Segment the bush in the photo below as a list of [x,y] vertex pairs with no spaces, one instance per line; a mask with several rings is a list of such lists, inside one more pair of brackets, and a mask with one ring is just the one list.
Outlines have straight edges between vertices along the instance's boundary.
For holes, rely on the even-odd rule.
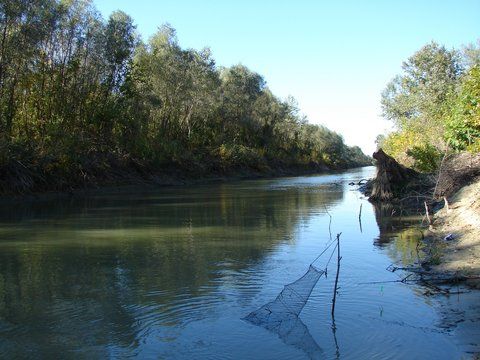
[[428,143],[424,145],[415,146],[407,151],[407,155],[413,158],[414,162],[413,167],[417,170],[423,172],[432,172],[437,169],[442,157],[442,153],[434,146]]

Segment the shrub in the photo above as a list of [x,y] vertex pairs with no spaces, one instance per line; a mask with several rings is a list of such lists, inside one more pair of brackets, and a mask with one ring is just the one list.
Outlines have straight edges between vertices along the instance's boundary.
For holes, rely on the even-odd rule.
[[413,158],[414,162],[413,167],[417,170],[424,172],[432,172],[437,169],[441,159],[442,154],[434,145],[428,144],[418,146],[414,146],[407,151],[407,155]]

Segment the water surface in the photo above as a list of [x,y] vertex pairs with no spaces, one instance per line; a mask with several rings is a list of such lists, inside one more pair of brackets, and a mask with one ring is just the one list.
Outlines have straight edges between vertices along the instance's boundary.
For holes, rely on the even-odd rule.
[[[327,175],[246,181],[185,187],[104,190],[80,197],[4,205],[0,207],[0,358],[105,358],[288,359],[308,358],[311,354],[300,346],[290,345],[274,334],[241,319],[276,296],[286,284],[299,278],[334,235],[341,232],[341,262],[340,287],[336,308],[336,334],[332,333],[330,312],[335,265],[329,265],[329,277],[320,279],[300,317],[305,327],[320,349],[324,358],[387,359],[417,358],[456,359],[479,347],[445,324],[438,299],[426,296],[421,287],[398,283],[362,284],[366,282],[399,279],[384,269],[393,262],[406,264],[416,260],[416,237],[407,232],[397,234],[410,225],[407,217],[393,223],[388,215],[375,210],[348,182],[372,176],[374,168],[363,168]],[[463,299],[450,299],[450,309]],[[327,258],[322,257],[319,262],[326,265]],[[358,219],[362,205],[361,225]]]

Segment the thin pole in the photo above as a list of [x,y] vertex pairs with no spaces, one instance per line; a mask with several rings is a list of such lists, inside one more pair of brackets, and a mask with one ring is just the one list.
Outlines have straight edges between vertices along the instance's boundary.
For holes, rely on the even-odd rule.
[[332,240],[331,225],[332,221],[332,217],[330,213],[329,213],[327,208],[324,204],[325,211],[329,217],[329,238],[330,242]]
[[337,291],[338,287],[338,283],[340,267],[341,256],[340,255],[340,237],[341,233],[339,233],[336,238],[337,240],[337,270],[335,280],[334,290],[332,302],[332,307],[331,312],[333,324],[333,327],[335,327],[335,314],[334,316],[335,308]]
[[361,218],[362,212],[362,207],[363,203],[360,204],[359,217],[358,215],[360,229],[361,233],[363,233],[362,226]]

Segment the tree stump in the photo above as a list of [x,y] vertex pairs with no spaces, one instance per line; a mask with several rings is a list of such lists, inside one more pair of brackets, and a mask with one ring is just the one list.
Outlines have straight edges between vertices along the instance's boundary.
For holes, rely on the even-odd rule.
[[393,158],[388,155],[381,149],[380,149],[373,154],[373,157],[376,161],[377,172],[376,177],[373,181],[372,192],[370,198],[373,201],[388,201],[393,199],[396,193],[404,187],[412,178],[416,177],[417,172],[411,169],[407,168],[400,164]]

